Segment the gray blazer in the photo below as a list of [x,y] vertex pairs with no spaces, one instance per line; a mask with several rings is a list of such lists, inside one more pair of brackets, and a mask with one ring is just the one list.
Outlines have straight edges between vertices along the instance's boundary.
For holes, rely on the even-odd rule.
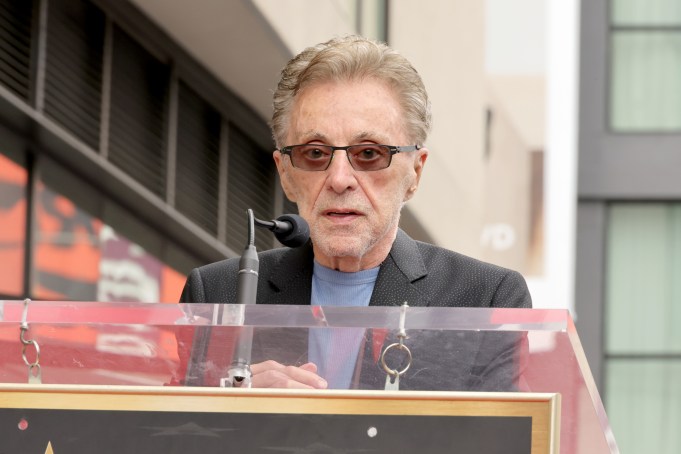
[[[519,273],[479,261],[451,251],[412,239],[400,229],[389,255],[381,265],[370,302],[371,306],[398,306],[406,301],[410,307],[460,307],[531,308],[531,298],[524,279]],[[429,330],[414,335],[419,337],[418,345],[426,349],[413,349],[414,364],[400,382],[400,389],[505,391],[517,389],[522,367],[522,353],[526,348],[526,339],[522,333]],[[298,249],[282,248],[259,253],[260,265],[257,304],[310,304],[313,263],[312,247],[309,243]],[[207,265],[193,270],[187,280],[181,298],[183,303],[230,303],[236,301],[239,258],[234,258]],[[215,386],[220,377],[224,377],[229,362],[220,365],[210,356],[211,345],[224,345],[229,342],[216,333],[204,329],[197,332],[187,352],[189,369],[185,384]],[[301,330],[299,338],[284,330],[267,330],[260,332],[253,340],[253,363],[272,358],[285,364],[300,365],[307,361],[307,333]],[[356,365],[354,387],[362,389],[381,389],[385,382],[385,373],[376,361],[374,330],[369,329],[365,336],[365,346]],[[397,340],[390,335],[379,343],[385,346]]]
[[[399,229],[390,254],[381,265],[370,302],[371,306],[401,305],[406,301],[410,307],[502,307],[531,308],[531,297],[523,277],[517,272],[479,261],[455,252],[414,240]],[[281,248],[259,253],[259,281],[257,295],[257,304],[310,304],[313,263],[312,247],[309,243],[297,249]],[[235,301],[239,258],[232,258],[194,269],[189,276],[181,296],[181,303],[231,303]]]

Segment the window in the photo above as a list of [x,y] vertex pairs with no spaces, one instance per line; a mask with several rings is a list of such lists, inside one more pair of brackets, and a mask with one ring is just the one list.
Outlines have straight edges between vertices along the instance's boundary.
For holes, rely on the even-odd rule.
[[165,198],[166,182],[166,134],[167,108],[170,72],[169,67],[157,59],[118,27],[114,27],[114,34],[109,147],[108,154],[110,161],[119,167],[160,198]]
[[606,372],[606,405],[614,433],[623,452],[677,453],[681,447],[681,435],[677,429],[681,424],[681,329],[681,244],[681,203],[621,203],[610,206],[607,251],[606,340],[605,344]]
[[102,89],[102,75],[105,17],[102,11],[89,3],[76,0],[61,0],[57,2],[49,2],[46,63],[45,92],[45,113],[74,134],[94,150],[99,148],[100,120]]
[[[260,219],[269,220],[274,217],[274,201],[275,165],[270,153],[265,152],[236,127],[230,125],[229,132],[228,190],[227,244],[240,254],[246,245],[248,240],[247,208],[252,208],[254,216]],[[274,243],[273,235],[265,229],[256,229],[255,235],[257,250],[270,249]]]
[[674,0],[611,0],[611,73],[610,96],[610,126],[614,131],[631,132],[656,131],[681,131],[681,3]]
[[1,0],[0,5],[0,83],[25,101],[29,101],[31,82],[31,62],[32,32],[31,28],[32,22],[34,2],[23,0]]
[[0,262],[2,271],[0,275],[0,295],[14,296],[18,297],[23,294],[24,280],[27,199],[26,195],[27,179],[27,172],[24,166],[18,164],[5,155],[0,154],[0,227]]
[[46,177],[37,185],[36,206],[36,232],[34,240],[32,297],[39,299],[94,301],[178,302],[186,273],[198,264],[196,260],[176,249],[129,212],[82,182],[69,172],[53,163],[46,163],[43,173]]
[[218,225],[220,164],[220,143],[221,117],[218,112],[196,94],[185,83],[179,83],[179,105],[177,141],[177,161],[175,208],[214,236],[218,236]]

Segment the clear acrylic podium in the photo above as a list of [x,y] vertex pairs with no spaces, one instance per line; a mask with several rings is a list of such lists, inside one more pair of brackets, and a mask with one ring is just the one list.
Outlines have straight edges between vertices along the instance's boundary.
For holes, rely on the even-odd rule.
[[[363,308],[258,305],[248,306],[226,305],[0,301],[0,451],[17,452],[240,452],[397,452],[511,452],[612,453],[618,450],[570,315],[564,310],[375,307]],[[348,379],[335,390],[273,390],[220,387],[237,352],[249,351],[251,364],[271,360],[287,365],[301,365],[308,361],[313,343],[325,362],[324,370],[343,369]]]

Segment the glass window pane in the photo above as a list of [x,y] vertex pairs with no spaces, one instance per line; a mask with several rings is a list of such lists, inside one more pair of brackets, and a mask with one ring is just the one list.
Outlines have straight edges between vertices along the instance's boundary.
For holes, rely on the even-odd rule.
[[30,1],[2,1],[0,9],[0,84],[24,100],[28,100],[31,92],[31,67],[33,40],[32,27],[31,29],[37,3]]
[[617,131],[672,131],[681,130],[681,32],[657,32],[617,31],[612,33],[612,78],[610,98],[610,117],[611,127]]
[[[105,223],[100,236],[102,256],[99,266],[100,274],[97,292],[97,301],[156,302],[178,302],[186,278],[175,267],[184,264],[186,260],[178,259],[182,255],[176,252],[170,265],[168,251],[175,248],[169,245],[167,240],[124,208],[110,201],[105,201],[102,219]],[[194,264],[186,264],[187,268]]]
[[26,196],[27,170],[4,155],[0,154],[0,271],[0,295],[21,296],[23,292],[26,219]]
[[184,83],[179,83],[179,107],[177,133],[176,186],[179,190],[175,193],[175,209],[216,237],[218,230],[218,224],[220,176],[220,138],[222,118],[216,110]]
[[33,298],[40,299],[95,301],[97,284],[99,277],[100,245],[99,238],[102,222],[78,206],[69,199],[40,181],[37,188],[36,213],[36,231],[34,241],[34,268],[31,294]]
[[681,24],[681,3],[677,0],[612,0],[612,20],[615,25],[677,25]]
[[[228,180],[227,197],[227,245],[236,251],[242,251],[248,240],[247,209],[252,209],[255,217],[267,220],[274,218],[274,189],[276,169],[270,152],[262,149],[246,134],[230,124],[229,133]],[[264,229],[255,229],[255,244],[258,250],[270,249],[274,244],[273,234]]]
[[181,273],[195,266],[196,262],[170,244],[168,240],[123,207],[109,200],[65,169],[47,160],[40,169],[45,180],[38,183],[36,206],[36,233],[34,241],[34,265],[32,297],[40,299],[95,301],[156,302],[178,302],[185,277]]
[[607,413],[621,452],[640,453],[673,454],[681,452],[681,382],[681,360],[668,361],[658,360],[617,360],[609,359],[606,368],[606,392],[605,401],[607,408]]
[[610,209],[607,251],[606,296],[606,352],[611,353],[681,353],[681,303],[681,213],[681,203],[650,203],[646,204],[614,204]]
[[355,2],[359,11],[357,15],[358,19],[357,29],[363,36],[381,41],[386,41],[387,37],[386,20],[387,0],[376,0],[368,2]]
[[175,303],[179,301],[185,282],[186,276],[169,266],[165,265],[162,267],[160,297],[159,302],[166,303]]
[[110,123],[108,156],[110,161],[159,197],[164,198],[166,189],[165,173],[166,169],[167,109],[170,74],[169,67],[157,59],[140,44],[118,27],[114,25],[112,58]]
[[102,74],[105,28],[106,19],[104,13],[92,3],[79,0],[63,0],[49,3],[45,64],[44,112],[95,150],[99,149],[100,118],[102,93]]

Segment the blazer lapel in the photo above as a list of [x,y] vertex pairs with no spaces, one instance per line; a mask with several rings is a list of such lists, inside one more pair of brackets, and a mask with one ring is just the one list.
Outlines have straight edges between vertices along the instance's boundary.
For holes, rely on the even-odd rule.
[[310,242],[299,248],[285,250],[273,263],[271,269],[261,271],[261,276],[268,276],[260,281],[267,285],[259,288],[258,301],[263,304],[296,305],[309,305],[311,298],[311,288],[313,265],[313,253],[311,243]]
[[396,239],[388,256],[381,266],[374,288],[370,302],[370,306],[400,306],[405,302],[412,307],[427,306],[431,303],[419,290],[414,283],[426,276],[427,271],[416,242],[400,229],[398,229]]

